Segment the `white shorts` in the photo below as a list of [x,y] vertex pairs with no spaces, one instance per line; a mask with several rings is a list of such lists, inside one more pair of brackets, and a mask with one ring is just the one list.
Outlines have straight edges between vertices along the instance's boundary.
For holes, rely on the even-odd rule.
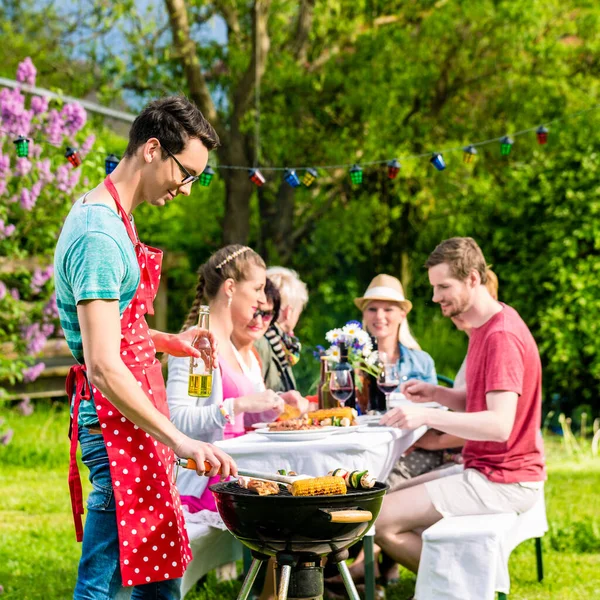
[[538,484],[523,483],[497,483],[489,481],[483,474],[474,469],[465,469],[463,473],[445,477],[424,483],[429,496],[436,510],[444,517],[517,512],[521,513],[525,512],[534,505],[539,497],[543,492],[543,481]]

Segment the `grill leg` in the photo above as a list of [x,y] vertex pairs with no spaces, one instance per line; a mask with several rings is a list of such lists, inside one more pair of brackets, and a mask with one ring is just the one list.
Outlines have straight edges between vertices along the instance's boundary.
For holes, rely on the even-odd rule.
[[290,580],[292,569],[291,565],[286,564],[281,567],[279,586],[277,596],[277,600],[287,600]]
[[260,559],[254,558],[251,564],[247,574],[244,580],[242,587],[238,596],[236,600],[247,600],[250,593],[255,580],[257,576],[261,566],[264,561]]
[[360,600],[360,597],[353,581],[349,570],[347,565],[345,561],[341,561],[337,565],[344,583],[347,592],[350,600]]

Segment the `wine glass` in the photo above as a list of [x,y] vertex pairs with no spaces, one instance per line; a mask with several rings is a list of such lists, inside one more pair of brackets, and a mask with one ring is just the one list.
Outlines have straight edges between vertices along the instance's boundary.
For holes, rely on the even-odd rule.
[[377,378],[377,383],[378,387],[385,395],[385,399],[386,411],[389,407],[389,396],[400,384],[400,378],[399,369],[397,363],[386,363],[388,364],[383,364],[380,372]]
[[352,376],[352,372],[349,370],[332,370],[329,385],[329,390],[333,398],[337,400],[340,407],[344,407],[346,401],[350,399],[354,390],[354,386]]

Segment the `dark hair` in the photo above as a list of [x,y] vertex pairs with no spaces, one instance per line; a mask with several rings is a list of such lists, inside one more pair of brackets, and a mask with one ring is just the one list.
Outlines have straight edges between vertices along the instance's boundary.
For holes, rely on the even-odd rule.
[[[197,106],[182,95],[176,95],[159,99],[149,103],[135,119],[129,133],[129,140],[125,156],[130,157],[134,155],[140,146],[146,143],[148,139],[155,137],[174,154],[180,153],[185,147],[190,138],[198,138],[209,151],[217,147],[220,143],[219,137],[213,127],[205,118]],[[163,148],[162,153],[163,160],[169,157]]]
[[267,278],[265,286],[264,291],[267,301],[273,303],[273,317],[271,322],[274,323],[278,320],[279,315],[281,306],[281,297],[280,293],[278,289],[270,278]]
[[428,258],[424,266],[428,269],[439,264],[446,263],[449,267],[451,276],[456,279],[464,281],[472,270],[476,270],[480,275],[482,285],[487,282],[487,268],[484,256],[480,248],[473,238],[467,237],[455,237],[443,241],[433,251]]
[[257,266],[267,269],[263,259],[254,251],[246,246],[234,244],[222,248],[211,255],[207,262],[200,266],[198,270],[198,280],[196,288],[196,296],[189,313],[182,327],[183,332],[196,323],[201,305],[214,299],[223,283],[230,278],[236,282],[245,281],[250,266]]

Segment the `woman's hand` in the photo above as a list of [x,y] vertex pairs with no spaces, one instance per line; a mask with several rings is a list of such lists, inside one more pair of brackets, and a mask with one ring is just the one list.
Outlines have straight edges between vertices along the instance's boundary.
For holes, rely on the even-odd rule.
[[285,403],[291,406],[295,407],[299,409],[301,414],[305,414],[309,409],[309,403],[308,399],[304,398],[297,390],[291,390],[286,392],[279,392],[279,396],[284,399]]
[[419,403],[424,402],[430,402],[435,401],[435,397],[436,389],[438,386],[418,380],[412,379],[402,384],[401,391],[408,400]]
[[282,397],[271,390],[266,391],[237,398],[234,401],[234,409],[236,414],[241,412],[254,413],[259,413],[271,410],[275,410],[279,415],[284,410],[284,401]]

